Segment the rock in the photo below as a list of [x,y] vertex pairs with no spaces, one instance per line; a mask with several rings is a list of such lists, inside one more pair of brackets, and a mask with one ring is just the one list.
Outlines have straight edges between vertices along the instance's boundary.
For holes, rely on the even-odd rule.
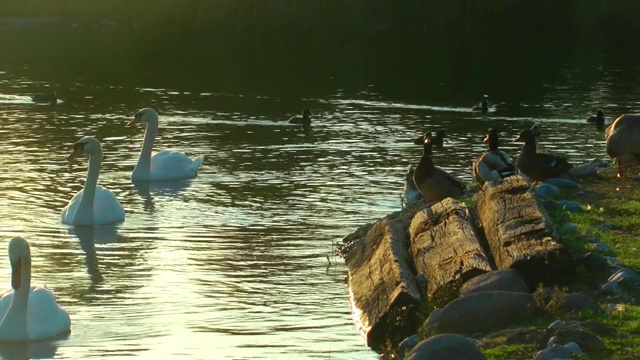
[[536,196],[542,199],[546,199],[553,196],[557,195],[561,193],[561,190],[557,187],[553,185],[544,183],[535,187],[533,191]]
[[407,355],[406,360],[448,360],[452,359],[461,360],[486,360],[486,356],[478,349],[473,341],[463,336],[452,334],[441,334],[422,341]]
[[607,283],[601,285],[601,290],[605,293],[618,295],[622,301],[631,301],[640,295],[640,276],[632,270],[627,268],[621,268],[608,278]]
[[361,246],[355,247],[348,253],[345,259],[349,272],[349,284],[351,305],[361,332],[365,335],[368,345],[373,348],[389,340],[386,328],[389,324],[390,315],[394,320],[406,317],[403,328],[394,328],[394,335],[398,339],[390,339],[398,342],[410,335],[417,326],[415,316],[408,316],[407,313],[418,308],[421,302],[421,295],[409,265],[410,260],[404,228],[388,216],[373,225],[364,238]]
[[567,179],[559,178],[550,178],[544,181],[545,185],[546,184],[552,185],[558,188],[571,188],[575,189],[579,187],[578,183],[575,182]]
[[584,312],[589,312],[593,315],[603,313],[597,301],[586,295],[579,293],[572,293],[570,294],[565,294],[560,298],[558,302],[554,302],[547,304],[546,308],[547,312],[557,315],[563,315],[566,317],[574,316]]
[[551,344],[549,346],[566,344],[570,342],[573,342],[580,346],[580,348],[588,351],[599,350],[603,349],[605,346],[602,340],[589,331],[586,330],[578,326],[567,326],[554,332],[551,337],[546,343]]
[[503,269],[489,272],[475,277],[465,282],[460,290],[460,296],[464,296],[481,291],[507,291],[527,293],[529,292],[527,285],[518,272],[512,269]]
[[486,333],[531,320],[535,317],[538,312],[533,294],[502,291],[483,291],[464,296],[454,300],[447,304],[436,317],[429,317],[423,326],[427,334],[438,333],[455,333],[459,334]]
[[571,174],[576,177],[581,177],[594,176],[598,175],[598,168],[604,168],[608,167],[607,163],[603,160],[599,159],[594,159],[589,162],[573,167],[570,171]]
[[569,234],[577,233],[579,229],[578,229],[577,225],[568,223],[569,224],[563,224],[561,227],[561,229],[564,233]]
[[440,301],[447,302],[458,295],[457,291],[464,280],[493,270],[489,261],[469,220],[469,215],[467,207],[451,198],[447,198],[415,214],[409,229],[411,242],[410,251],[413,256],[416,272],[425,276],[427,285],[426,293],[430,301],[435,302]]
[[558,205],[568,211],[575,212],[581,212],[585,210],[577,203],[572,201],[566,200],[560,200],[559,202],[558,200]]
[[576,344],[572,342],[562,345],[556,345],[540,351],[535,355],[534,360],[548,360],[571,359],[575,359],[576,356],[581,356],[585,355],[581,348]]
[[586,270],[592,273],[595,272],[599,272],[604,271],[609,264],[605,257],[597,253],[590,252],[585,255],[583,259],[583,263]]
[[534,196],[528,190],[528,184],[521,176],[512,176],[502,180],[486,183],[476,197],[478,217],[483,225],[485,234],[491,253],[498,269],[512,268],[519,271],[531,291],[540,283],[552,283],[565,281],[572,278],[575,271],[575,265],[571,253],[561,244],[556,240],[558,236],[549,215]]
[[601,240],[600,236],[595,234],[583,234],[578,236],[578,240],[588,243],[599,243]]
[[607,244],[601,243],[595,243],[593,244],[592,245],[592,249],[599,252],[607,252],[611,250],[611,249]]
[[405,354],[414,348],[420,341],[420,339],[418,335],[413,335],[405,339],[399,344],[397,348],[396,353],[398,359],[401,360],[405,358]]

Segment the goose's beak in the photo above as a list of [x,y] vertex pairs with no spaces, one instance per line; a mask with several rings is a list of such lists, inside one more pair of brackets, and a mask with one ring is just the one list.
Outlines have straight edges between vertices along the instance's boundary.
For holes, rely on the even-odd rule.
[[12,288],[15,290],[19,289],[21,285],[21,281],[22,261],[20,257],[17,261],[11,263],[12,271],[12,276],[11,280]]

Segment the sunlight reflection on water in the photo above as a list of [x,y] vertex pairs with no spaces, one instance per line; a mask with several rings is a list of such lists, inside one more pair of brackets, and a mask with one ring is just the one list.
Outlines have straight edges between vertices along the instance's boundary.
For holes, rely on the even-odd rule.
[[[438,165],[470,182],[470,160],[485,148],[481,141],[487,127],[499,126],[504,138],[502,147],[516,157],[520,145],[510,143],[519,130],[536,122],[542,126],[544,147],[569,155],[575,163],[604,156],[602,134],[566,113],[548,114],[476,116],[465,107],[407,104],[379,99],[318,99],[313,132],[306,137],[300,129],[272,116],[245,115],[241,110],[204,113],[189,109],[162,114],[157,148],[179,148],[190,155],[205,154],[205,163],[196,179],[148,185],[130,183],[130,174],[137,159],[144,129],[124,127],[136,109],[114,111],[73,106],[36,107],[20,95],[0,95],[0,101],[12,106],[0,109],[0,152],[1,236],[7,238],[19,234],[31,242],[33,257],[33,283],[49,285],[72,316],[72,333],[68,339],[22,347],[0,347],[0,353],[56,354],[67,358],[138,356],[184,356],[192,359],[297,357],[301,354],[315,358],[377,358],[357,332],[350,313],[343,261],[332,257],[333,244],[359,226],[400,208],[400,196],[406,167],[419,161],[421,149],[407,141],[429,129],[447,128],[450,136],[433,157]],[[95,135],[103,141],[104,159],[99,183],[113,191],[126,209],[126,222],[116,226],[74,230],[59,223],[59,212],[84,181],[87,159],[70,165],[65,159],[72,144],[84,135]],[[8,261],[0,261],[0,284],[9,285]],[[147,95],[160,92],[170,100],[179,93],[164,89],[143,88]],[[208,97],[229,96],[206,91]],[[336,263],[328,268],[327,255]],[[246,98],[248,108],[257,100]]]

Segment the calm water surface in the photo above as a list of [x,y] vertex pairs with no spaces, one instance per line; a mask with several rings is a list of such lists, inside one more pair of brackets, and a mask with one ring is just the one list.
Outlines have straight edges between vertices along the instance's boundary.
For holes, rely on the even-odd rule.
[[[22,354],[34,357],[95,358],[135,356],[162,358],[169,356],[196,359],[316,358],[335,359],[376,359],[378,355],[366,347],[352,320],[345,281],[347,270],[342,260],[333,256],[335,243],[358,226],[399,209],[404,170],[419,160],[422,149],[404,141],[428,129],[447,128],[451,136],[434,156],[439,165],[470,182],[469,163],[484,147],[481,140],[488,127],[498,127],[503,133],[502,147],[516,157],[519,146],[510,142],[522,128],[538,122],[542,127],[544,148],[566,154],[575,162],[604,157],[602,132],[583,123],[585,116],[603,106],[608,118],[637,106],[634,93],[623,99],[607,99],[605,93],[585,94],[570,80],[572,71],[566,70],[566,86],[551,90],[543,103],[505,103],[496,98],[496,111],[486,117],[472,114],[467,103],[428,103],[383,98],[373,85],[356,94],[346,94],[337,88],[333,97],[299,99],[295,112],[310,107],[316,123],[310,136],[286,123],[281,98],[210,92],[184,93],[174,89],[75,86],[58,106],[35,105],[25,95],[48,84],[0,71],[0,194],[1,238],[21,235],[31,242],[33,261],[33,284],[49,286],[72,317],[72,333],[68,338],[26,346],[0,347],[0,354]],[[74,142],[84,135],[96,135],[103,143],[104,156],[99,183],[115,192],[126,209],[126,220],[118,226],[75,230],[60,223],[59,212],[84,183],[87,159],[70,164],[65,160]],[[153,106],[161,114],[157,149],[174,147],[190,155],[205,154],[205,162],[197,178],[188,181],[135,188],[130,181],[145,130],[124,125],[140,107]],[[10,267],[4,255],[0,255],[0,284],[9,288]],[[102,101],[101,97],[123,101]]]

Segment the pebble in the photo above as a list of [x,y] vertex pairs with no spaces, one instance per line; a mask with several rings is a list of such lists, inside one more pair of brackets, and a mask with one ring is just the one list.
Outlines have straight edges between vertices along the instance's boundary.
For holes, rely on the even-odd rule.
[[576,355],[580,356],[584,356],[585,354],[579,346],[574,342],[570,342],[564,345],[555,345],[546,349],[539,351],[535,356],[534,360],[541,360],[564,359],[574,359]]
[[568,223],[563,225],[562,224],[561,229],[562,231],[570,233],[574,233],[578,232],[578,226],[574,224]]
[[540,198],[542,199],[546,199],[552,196],[557,195],[561,193],[561,190],[557,187],[553,185],[545,183],[542,184],[537,186],[534,190],[534,194]]
[[555,186],[559,188],[579,188],[579,184],[573,181],[567,179],[557,178],[551,178],[544,181],[545,184],[549,184]]
[[404,359],[405,355],[406,354],[417,345],[420,341],[420,339],[418,335],[413,335],[411,336],[406,338],[402,341],[400,343],[397,348],[396,355],[397,353],[397,358],[401,360]]
[[607,252],[611,250],[611,249],[607,244],[601,243],[596,243],[592,244],[592,246],[593,249],[599,252]]
[[559,206],[569,211],[578,212],[584,211],[584,210],[581,205],[573,201],[565,200],[560,200],[558,203]]

